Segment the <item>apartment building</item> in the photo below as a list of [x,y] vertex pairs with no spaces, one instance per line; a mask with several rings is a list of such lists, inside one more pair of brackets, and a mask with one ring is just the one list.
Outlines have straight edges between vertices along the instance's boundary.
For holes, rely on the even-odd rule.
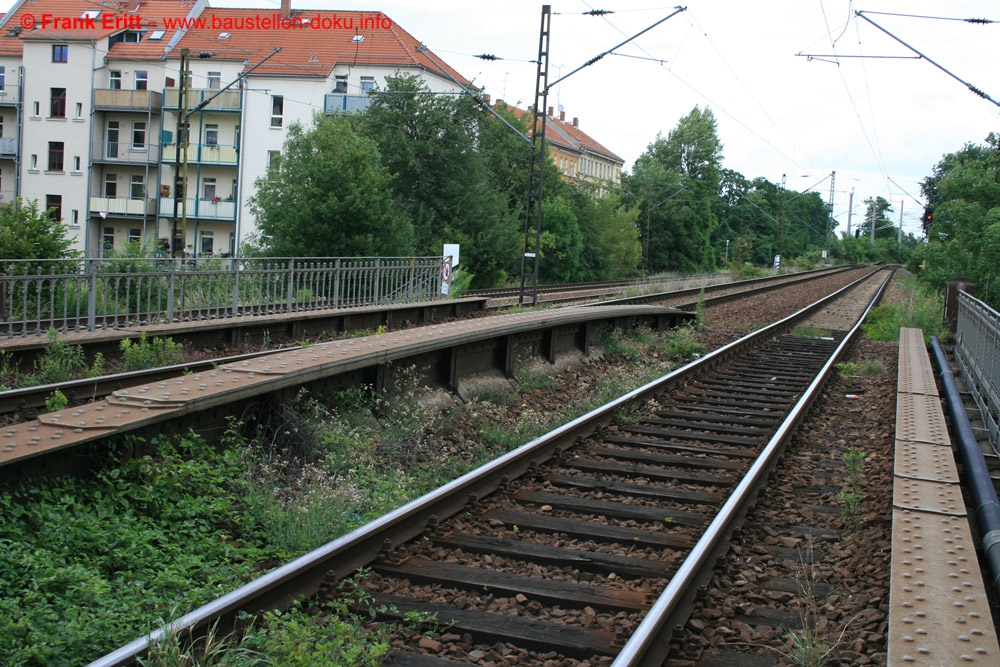
[[[288,0],[275,10],[214,8],[205,0],[20,0],[0,21],[0,206],[20,197],[56,211],[80,250],[92,257],[131,241],[171,246],[195,257],[239,252],[239,245],[255,227],[247,201],[274,156],[280,153],[289,125],[311,123],[314,114],[362,110],[369,102],[368,92],[384,85],[388,75],[405,72],[421,77],[433,92],[456,92],[459,87],[449,78],[464,79],[386,15],[373,12],[292,9]],[[185,100],[180,93],[180,59],[185,48],[189,55],[190,88]],[[182,167],[179,128],[183,117],[188,127],[187,167]],[[178,174],[186,176],[186,192],[178,192]]]
[[[624,160],[582,131],[579,126],[579,118],[574,117],[571,122],[567,122],[565,112],[560,109],[558,117],[555,116],[553,107],[548,107],[546,125],[546,141],[548,145],[550,158],[560,171],[563,180],[575,183],[582,181],[596,183],[602,192],[609,186],[620,184]],[[533,112],[508,106],[501,100],[495,105],[512,111],[518,119]]]

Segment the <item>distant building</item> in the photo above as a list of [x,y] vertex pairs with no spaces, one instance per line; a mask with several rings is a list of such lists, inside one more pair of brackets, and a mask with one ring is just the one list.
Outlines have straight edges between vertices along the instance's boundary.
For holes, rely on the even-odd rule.
[[[384,14],[373,11],[292,10],[289,0],[274,9],[212,8],[206,0],[19,0],[0,21],[0,205],[15,199],[38,200],[41,209],[55,208],[79,248],[91,257],[129,241],[155,242],[173,236],[176,183],[181,49],[190,53],[191,88],[186,100],[189,128],[186,206],[188,225],[173,243],[195,256],[235,252],[256,223],[246,204],[255,184],[282,147],[290,124],[310,124],[315,112],[334,113],[362,110],[370,103],[369,91],[384,87],[387,75],[413,73],[435,93],[461,90],[440,68],[460,81],[465,79]],[[233,88],[223,89],[277,48],[282,49]]]
[[[546,136],[552,161],[560,170],[563,180],[576,183],[582,181],[595,183],[603,187],[620,184],[624,160],[579,129],[579,119],[574,117],[572,122],[565,122],[565,111],[560,111],[558,118],[554,116],[554,108],[549,106],[547,115]],[[519,118],[531,112],[507,105],[499,100],[496,104],[510,110]]]

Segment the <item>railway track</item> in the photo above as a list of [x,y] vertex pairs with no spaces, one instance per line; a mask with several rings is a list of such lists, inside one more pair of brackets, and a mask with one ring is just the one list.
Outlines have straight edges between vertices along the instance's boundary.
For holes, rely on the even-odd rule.
[[[784,320],[764,328],[577,419],[475,471],[175,621],[174,630],[203,630],[213,622],[232,627],[240,611],[255,613],[303,594],[336,595],[336,583],[362,566],[372,570],[360,583],[384,620],[399,621],[415,616],[434,619],[445,630],[430,643],[403,635],[390,659],[397,665],[449,665],[426,652],[474,662],[496,646],[522,664],[543,664],[560,656],[619,665],[661,664],[673,628],[684,620],[695,594],[764,480],[784,442],[801,419],[831,368],[858,330],[857,323],[879,295],[890,272],[881,270]],[[146,637],[91,664],[103,666],[125,664],[148,649]],[[826,335],[791,335],[792,326],[808,319]],[[653,407],[639,420],[627,417],[638,407]]]
[[[219,366],[239,363],[269,354],[292,353],[303,348],[297,344],[274,350],[268,350],[185,363],[177,365],[83,379],[56,384],[23,388],[0,392],[0,419],[18,411],[22,418],[34,417],[44,410],[48,398],[58,389],[66,396],[72,406],[103,399],[114,392],[125,387],[159,382],[184,373],[208,372]],[[734,300],[746,295],[811,281],[845,269],[836,268],[741,282],[715,285],[704,288],[690,288],[663,292],[653,292],[645,295],[608,301],[595,301],[594,305],[614,303],[624,304],[661,303],[691,311],[695,308],[702,289],[709,294],[702,303],[711,304]],[[571,291],[580,285],[613,286],[622,283],[586,283],[572,286],[547,286]],[[578,289],[574,296],[556,301],[581,301]],[[184,331],[178,328],[178,335]]]

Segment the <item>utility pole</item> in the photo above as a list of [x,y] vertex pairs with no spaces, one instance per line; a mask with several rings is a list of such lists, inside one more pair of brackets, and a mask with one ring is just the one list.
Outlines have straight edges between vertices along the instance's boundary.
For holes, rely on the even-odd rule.
[[[531,279],[532,305],[536,305],[541,250],[540,243],[542,220],[542,199],[543,193],[542,174],[544,170],[547,97],[550,89],[562,81],[606,56],[681,12],[686,11],[687,7],[677,6],[672,13],[613,47],[601,53],[550,84],[548,80],[551,5],[543,5],[542,10],[537,67],[532,143],[526,211],[524,249],[522,256],[521,286],[518,305],[523,305],[526,285]],[[597,17],[606,13],[601,10],[593,10],[590,14]]]
[[901,199],[900,207],[899,224],[898,232],[897,237],[897,258],[901,257],[902,225],[903,227],[903,208],[905,200]]
[[877,219],[877,203],[878,199],[877,196],[871,200],[871,206],[870,217],[871,221],[870,236],[870,243],[874,248],[875,238],[875,230]]
[[186,240],[186,200],[187,178],[188,116],[187,112],[188,92],[190,87],[189,52],[188,48],[183,48],[181,52],[180,67],[179,108],[176,126],[176,138],[173,219],[173,225],[171,243],[171,257],[175,259],[178,255],[178,221],[182,220],[182,228],[180,242],[180,257],[184,257],[184,244]]
[[824,228],[825,232],[824,237],[824,259],[829,263],[829,239],[831,232],[831,223],[833,219],[835,184],[835,177],[836,173],[835,170],[831,172],[831,182],[829,198],[829,211]]
[[853,210],[853,200],[855,192],[855,189],[852,187],[849,197],[848,219],[847,226],[847,236],[850,237],[851,235],[851,225]]

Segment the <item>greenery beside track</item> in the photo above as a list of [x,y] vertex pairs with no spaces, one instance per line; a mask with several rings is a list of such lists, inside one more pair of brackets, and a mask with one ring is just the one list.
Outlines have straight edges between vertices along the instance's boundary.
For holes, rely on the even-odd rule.
[[[235,421],[218,449],[191,434],[160,438],[150,455],[128,458],[128,442],[99,461],[92,479],[62,478],[0,494],[0,665],[80,665],[136,638],[143,632],[234,589],[273,566],[296,557],[577,416],[667,372],[673,364],[699,351],[690,328],[658,333],[637,329],[609,331],[603,337],[611,358],[604,375],[579,401],[552,412],[532,407],[529,369],[521,369],[521,386],[480,392],[468,404],[442,409],[408,372],[389,396],[380,396],[367,387],[314,396],[304,393],[291,406],[276,404],[256,408]],[[267,617],[239,646],[247,662],[237,662],[228,650],[225,664],[308,665],[317,656],[342,656],[324,664],[368,665],[385,638],[358,629],[371,619],[357,618],[336,602],[332,620],[321,621],[301,609]],[[182,648],[166,644],[149,665],[183,665]]]

